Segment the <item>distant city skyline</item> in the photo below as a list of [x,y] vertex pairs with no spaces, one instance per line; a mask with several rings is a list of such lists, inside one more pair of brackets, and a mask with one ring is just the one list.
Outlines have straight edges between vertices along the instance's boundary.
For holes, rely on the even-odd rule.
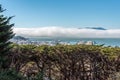
[[102,27],[106,29],[120,29],[120,4],[120,0],[0,0],[0,4],[2,4],[3,8],[6,8],[7,10],[7,11],[3,13],[7,16],[10,16],[15,15],[15,16],[12,20],[13,23],[15,23],[15,28],[35,28],[47,27],[52,26],[68,28],[73,28],[73,27],[77,28],[90,27]]

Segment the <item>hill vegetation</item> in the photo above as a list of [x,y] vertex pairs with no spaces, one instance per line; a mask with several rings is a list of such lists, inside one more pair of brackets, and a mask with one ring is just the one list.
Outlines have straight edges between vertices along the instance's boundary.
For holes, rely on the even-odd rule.
[[44,80],[44,78],[48,78],[50,80],[96,80],[94,79],[101,80],[107,80],[109,79],[111,75],[115,75],[116,73],[120,72],[120,48],[118,47],[109,47],[97,46],[79,45],[63,45],[49,46],[45,45],[41,46],[29,45],[14,45],[13,49],[11,50],[11,54],[9,57],[11,61],[11,63],[10,67],[14,68],[17,73],[19,73],[23,75],[24,78],[25,76],[28,80],[32,78],[34,80]]

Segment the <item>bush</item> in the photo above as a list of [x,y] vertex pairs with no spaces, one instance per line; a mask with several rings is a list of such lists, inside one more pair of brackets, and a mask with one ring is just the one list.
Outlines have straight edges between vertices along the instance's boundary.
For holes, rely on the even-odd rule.
[[23,78],[23,76],[15,71],[16,70],[10,69],[12,70],[1,70],[0,73],[0,80],[25,80],[25,78]]

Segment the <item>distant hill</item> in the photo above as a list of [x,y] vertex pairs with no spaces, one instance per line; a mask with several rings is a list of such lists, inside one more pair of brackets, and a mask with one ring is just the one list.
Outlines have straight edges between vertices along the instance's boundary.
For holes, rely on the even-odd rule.
[[85,28],[90,29],[101,30],[107,30],[107,29],[100,27],[87,27]]
[[29,39],[21,36],[14,36],[13,39],[18,40],[27,40]]

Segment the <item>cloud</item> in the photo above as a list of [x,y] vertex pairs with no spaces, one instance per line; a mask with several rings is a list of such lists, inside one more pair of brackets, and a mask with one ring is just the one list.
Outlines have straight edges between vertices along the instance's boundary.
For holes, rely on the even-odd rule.
[[58,37],[62,38],[60,37],[65,38],[120,38],[120,29],[112,29],[104,30],[88,29],[84,29],[80,28],[82,29],[75,28],[71,28],[55,27],[42,27],[38,28],[14,28],[13,30],[15,34],[16,32],[16,35],[31,37],[51,37],[55,38]]

